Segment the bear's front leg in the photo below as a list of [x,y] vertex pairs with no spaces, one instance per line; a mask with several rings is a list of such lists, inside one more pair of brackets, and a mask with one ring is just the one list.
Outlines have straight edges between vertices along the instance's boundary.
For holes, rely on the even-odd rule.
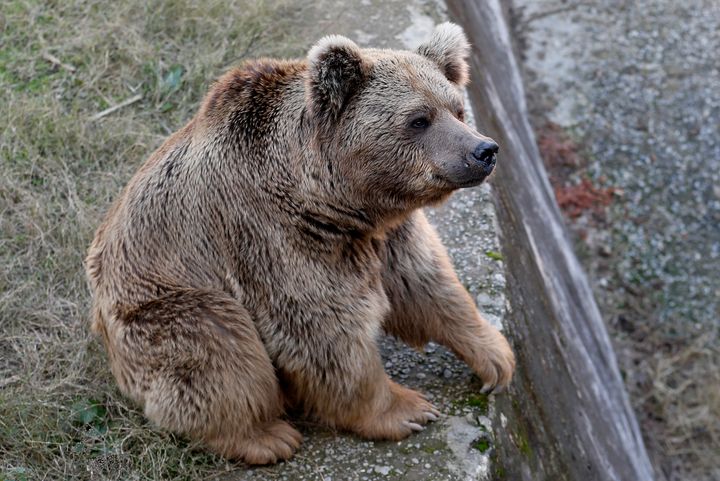
[[481,316],[470,296],[458,280],[448,256],[437,235],[422,211],[417,211],[404,223],[389,233],[383,254],[385,266],[383,277],[384,286],[391,303],[391,313],[383,325],[387,332],[418,348],[432,339],[448,347],[474,370],[484,382],[483,392],[499,387],[506,387],[511,380],[515,365],[514,355],[505,337]]
[[355,330],[347,328],[341,335],[323,333],[323,339],[308,340],[304,339],[296,341],[303,344],[310,341],[304,348],[304,358],[300,364],[296,358],[293,362],[286,363],[281,360],[280,376],[286,397],[291,404],[303,408],[308,416],[329,426],[354,432],[364,438],[378,440],[399,440],[422,428],[427,422],[436,420],[440,412],[419,393],[391,381],[384,371],[374,336],[361,329]]

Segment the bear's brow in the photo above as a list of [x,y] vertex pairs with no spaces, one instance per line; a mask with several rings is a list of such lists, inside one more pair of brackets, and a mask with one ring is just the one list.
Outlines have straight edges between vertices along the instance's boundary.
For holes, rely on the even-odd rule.
[[438,68],[429,69],[423,68],[419,68],[411,62],[406,65],[406,70],[410,77],[410,82],[427,97],[433,100],[436,107],[441,108],[446,108],[454,111],[462,108],[464,103],[461,94],[450,83],[439,70]]
[[[430,112],[437,109],[447,109],[454,113],[462,109],[464,104],[461,94],[455,89],[434,64],[428,61],[411,56],[407,58],[390,57],[380,59],[375,65],[376,71],[372,81],[376,88],[374,90],[377,95],[371,103],[378,113],[414,114],[424,110]],[[404,101],[399,108],[396,101],[404,97]]]

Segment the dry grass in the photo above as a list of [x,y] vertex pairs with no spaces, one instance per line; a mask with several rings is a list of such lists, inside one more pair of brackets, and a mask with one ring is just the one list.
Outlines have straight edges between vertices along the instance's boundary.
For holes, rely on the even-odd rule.
[[[605,312],[613,321],[610,326],[619,360],[632,401],[654,465],[661,470],[669,481],[714,481],[720,479],[720,370],[720,334],[716,325],[701,325],[680,321],[670,326],[657,321],[660,317],[658,305],[654,303],[649,295],[627,285],[612,295],[613,300],[605,299]],[[613,304],[620,306],[615,309],[609,306]]]
[[[261,3],[239,0],[196,2],[188,0],[149,1],[69,0],[3,0],[0,9],[0,479],[205,479],[227,469],[223,460],[191,449],[181,440],[152,428],[116,390],[99,343],[88,334],[86,315],[90,301],[81,263],[96,226],[110,203],[134,171],[165,136],[189,119],[211,80],[244,57],[263,55],[299,55],[307,45],[287,36],[287,7],[276,1]],[[95,121],[90,116],[139,94],[143,99]]]

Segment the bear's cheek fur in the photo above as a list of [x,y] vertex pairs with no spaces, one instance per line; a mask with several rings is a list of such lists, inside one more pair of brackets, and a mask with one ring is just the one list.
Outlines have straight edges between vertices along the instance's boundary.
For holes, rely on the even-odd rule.
[[405,120],[409,115],[396,113],[393,117],[374,115],[361,108],[351,112],[355,122],[342,122],[337,131],[343,133],[336,139],[335,160],[339,176],[344,184],[354,186],[353,190],[362,195],[364,204],[372,203],[378,206],[387,206],[394,209],[405,208],[409,209],[436,202],[447,196],[453,189],[442,177],[443,169],[449,162],[461,162],[462,153],[440,132],[436,135],[427,135],[409,130]]
[[360,170],[362,178],[356,180],[363,185],[367,195],[376,197],[380,202],[382,198],[389,198],[396,202],[400,201],[408,203],[408,207],[414,207],[427,199],[436,197],[439,185],[434,181],[433,168],[431,164],[432,160],[422,148],[412,143],[398,141],[395,146],[375,146],[375,148],[366,150],[363,154],[354,156],[350,162],[363,166]]

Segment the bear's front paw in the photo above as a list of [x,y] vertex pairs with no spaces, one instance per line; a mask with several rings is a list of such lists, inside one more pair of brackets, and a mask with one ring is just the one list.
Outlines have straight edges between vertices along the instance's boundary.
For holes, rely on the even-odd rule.
[[390,381],[391,402],[383,412],[370,414],[355,431],[362,436],[369,439],[388,440],[396,441],[407,437],[415,431],[420,431],[424,429],[423,425],[438,419],[440,412],[419,393]]
[[510,384],[515,367],[515,356],[506,338],[494,327],[488,326],[488,332],[484,335],[480,346],[477,347],[474,359],[470,360],[470,365],[477,374],[484,382],[481,392],[486,393],[498,388],[504,389]]

